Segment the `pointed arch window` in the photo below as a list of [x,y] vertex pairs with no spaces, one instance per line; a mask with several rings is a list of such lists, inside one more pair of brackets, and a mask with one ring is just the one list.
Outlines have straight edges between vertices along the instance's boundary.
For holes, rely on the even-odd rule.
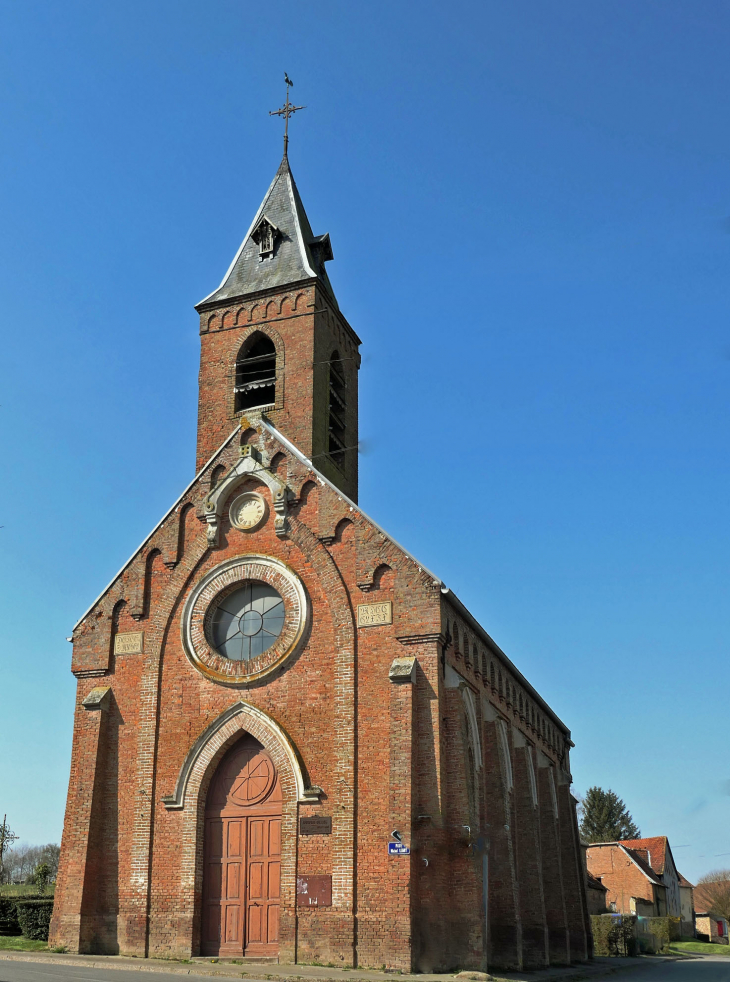
[[276,349],[270,338],[262,334],[257,334],[246,341],[237,355],[235,377],[235,412],[271,405],[275,403],[276,382]]
[[346,448],[346,385],[339,352],[335,350],[330,357],[329,368],[328,437],[328,451],[332,460],[340,466],[344,465],[344,455]]

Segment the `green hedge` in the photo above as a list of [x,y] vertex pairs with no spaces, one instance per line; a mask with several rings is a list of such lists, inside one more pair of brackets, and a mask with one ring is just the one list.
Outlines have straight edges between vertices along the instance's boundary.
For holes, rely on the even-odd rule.
[[604,914],[600,915],[591,915],[591,921],[595,955],[615,957],[628,957],[635,956],[638,951],[638,947],[636,935],[636,918],[632,916],[623,916],[619,914]]
[[680,918],[664,916],[666,917],[658,917],[642,918],[640,922],[644,927],[643,929],[656,936],[660,943],[661,948],[668,947],[670,942],[680,940],[681,935],[680,926],[681,925]]
[[4,935],[8,935],[12,936],[21,934],[21,927],[18,918],[16,905],[19,900],[33,900],[50,899],[39,895],[12,896],[4,895],[0,895],[0,936]]
[[48,941],[50,922],[53,910],[54,901],[48,898],[36,899],[19,898],[15,902],[18,921],[23,935],[30,940],[37,940]]

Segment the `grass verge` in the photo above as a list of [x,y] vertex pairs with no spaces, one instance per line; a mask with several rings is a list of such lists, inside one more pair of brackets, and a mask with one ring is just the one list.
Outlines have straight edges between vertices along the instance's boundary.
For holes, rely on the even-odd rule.
[[691,953],[714,955],[721,955],[730,956],[730,946],[696,941],[681,941],[679,942],[672,942],[669,947],[670,951],[678,953]]
[[48,943],[44,941],[31,940],[23,936],[0,936],[0,950],[38,951],[43,951],[48,950]]

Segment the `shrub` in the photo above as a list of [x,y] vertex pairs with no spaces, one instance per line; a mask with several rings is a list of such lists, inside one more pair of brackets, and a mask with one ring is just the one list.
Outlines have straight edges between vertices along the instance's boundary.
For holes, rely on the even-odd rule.
[[592,930],[594,941],[594,951],[596,955],[615,957],[622,957],[633,956],[637,954],[638,947],[636,935],[636,918],[632,916],[624,916],[617,914],[591,915]]
[[20,927],[18,922],[15,904],[15,898],[0,896],[0,935],[17,935],[21,933]]
[[644,930],[656,936],[658,940],[660,949],[667,948],[670,942],[679,940],[681,935],[680,928],[680,919],[675,917],[668,917],[654,917],[642,919]]
[[38,894],[30,894],[22,897],[13,895],[8,895],[0,894],[0,936],[7,935],[18,935],[22,933],[16,906],[19,900],[34,900],[47,899]]
[[50,899],[29,900],[24,898],[15,901],[18,919],[23,935],[30,940],[40,940],[47,941],[54,902]]

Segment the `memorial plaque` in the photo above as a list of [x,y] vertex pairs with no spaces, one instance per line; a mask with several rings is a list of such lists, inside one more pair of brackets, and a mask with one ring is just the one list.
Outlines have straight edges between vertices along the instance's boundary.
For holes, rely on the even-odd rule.
[[131,654],[140,654],[143,650],[143,632],[130,632],[128,633],[116,633],[114,640],[114,651],[115,655]]
[[331,816],[310,816],[310,817],[300,817],[300,835],[329,835],[332,831],[332,820]]
[[332,905],[332,877],[328,875],[297,876],[297,906],[308,907],[327,907]]
[[392,624],[392,601],[370,604],[361,604],[357,606],[357,621],[358,627],[364,627]]

